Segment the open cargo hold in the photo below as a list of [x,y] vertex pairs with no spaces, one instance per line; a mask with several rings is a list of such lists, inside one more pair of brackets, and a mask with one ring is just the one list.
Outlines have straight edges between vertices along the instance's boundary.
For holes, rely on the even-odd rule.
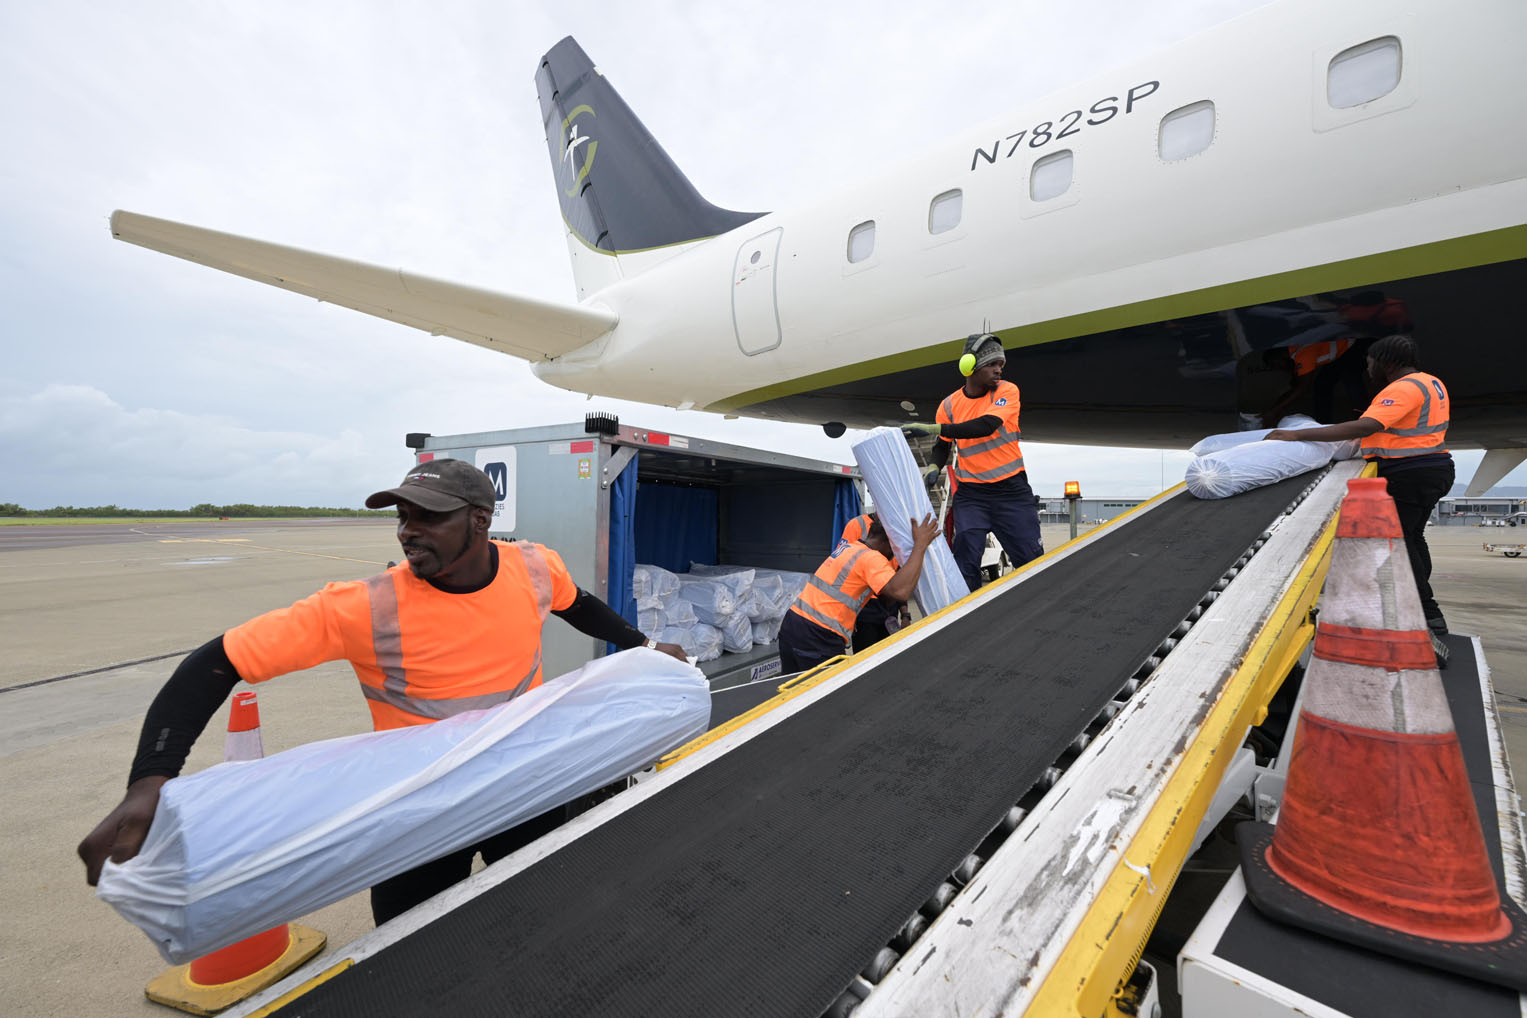
[[[636,564],[652,564],[679,575],[683,582],[717,577],[688,576],[692,566],[734,566],[762,571],[813,572],[833,549],[847,521],[862,511],[857,472],[850,466],[623,425],[608,415],[594,414],[585,423],[454,435],[409,435],[408,444],[421,462],[435,457],[463,459],[485,469],[500,494],[491,533],[494,538],[536,541],[558,552],[578,585],[602,598],[633,623],[656,620],[655,603],[632,595]],[[701,665],[715,689],[778,673],[778,643],[756,643],[745,653],[725,653]],[[611,649],[552,619],[544,629],[543,645],[547,675],[571,670]],[[777,631],[777,621],[752,628],[750,640]],[[697,625],[686,619],[666,619],[665,632]],[[742,645],[742,627],[736,624],[732,645]]]

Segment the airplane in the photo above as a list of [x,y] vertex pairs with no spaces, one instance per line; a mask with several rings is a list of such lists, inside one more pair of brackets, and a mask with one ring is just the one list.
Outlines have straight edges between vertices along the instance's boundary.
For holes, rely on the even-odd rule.
[[[1527,74],[1516,43],[1527,36],[1527,7],[1516,0],[1472,0],[1402,9],[1386,3],[1279,0],[1133,63],[1037,100],[875,176],[867,172],[806,206],[766,214],[721,209],[703,198],[571,36],[545,54],[534,74],[578,295],[567,304],[503,293],[122,211],[110,218],[116,238],[427,331],[529,359],[538,378],[568,390],[669,406],[822,426],[827,433],[930,418],[960,380],[955,365],[967,334],[993,331],[1008,350],[1006,376],[1021,386],[1028,435],[1048,442],[1178,448],[1287,408],[1291,395],[1313,402],[1327,420],[1351,419],[1365,406],[1362,351],[1373,338],[1410,329],[1453,399],[1449,446],[1488,450],[1468,490],[1482,493],[1527,457],[1527,327],[1516,296],[1527,291],[1527,133],[1518,129]],[[1301,394],[1290,363],[1303,351],[1328,350],[1311,390]]]

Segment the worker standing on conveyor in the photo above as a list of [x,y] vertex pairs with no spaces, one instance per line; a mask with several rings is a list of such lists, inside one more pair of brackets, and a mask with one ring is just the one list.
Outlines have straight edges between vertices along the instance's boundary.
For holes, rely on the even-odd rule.
[[[156,810],[161,786],[181,770],[196,738],[239,681],[257,682],[333,660],[350,660],[378,731],[421,724],[505,702],[542,684],[541,626],[549,612],[558,615],[581,632],[627,649],[645,645],[686,660],[680,646],[651,642],[598,598],[576,587],[557,552],[530,542],[495,542],[488,537],[497,493],[485,473],[458,459],[436,459],[411,468],[399,486],[367,497],[368,509],[397,505],[397,536],[407,561],[369,579],[334,583],[291,606],[259,616],[206,643],[183,660],[148,709],[124,799],[77,847],[93,886],[106,859],[122,863],[139,853]],[[550,830],[563,819],[560,808],[380,883],[372,889],[372,914],[379,925],[468,876],[475,853],[490,864]]]
[[906,563],[897,569],[891,566],[893,551],[882,524],[873,522],[862,540],[844,544],[819,567],[785,617],[778,635],[783,672],[792,673],[806,670],[847,651],[857,615],[868,600],[876,594],[903,603],[911,598],[921,572],[924,552],[939,531],[931,513],[920,523],[912,521],[913,548]]
[[966,384],[941,402],[934,424],[902,424],[904,433],[937,435],[929,474],[945,467],[952,443],[958,450],[954,471],[956,485],[952,508],[954,524],[953,557],[971,591],[982,586],[981,562],[989,533],[995,533],[1014,568],[1043,554],[1036,501],[1029,485],[1019,442],[1020,393],[1016,385],[1002,379],[1006,359],[1000,340],[990,333],[968,336],[959,365]]
[[1437,638],[1447,633],[1446,622],[1430,586],[1431,560],[1424,530],[1432,509],[1454,484],[1455,468],[1445,443],[1451,404],[1445,387],[1438,377],[1420,371],[1418,344],[1409,335],[1393,335],[1375,342],[1367,351],[1367,368],[1371,384],[1380,390],[1359,419],[1312,429],[1274,430],[1265,437],[1270,440],[1301,441],[1338,441],[1361,439],[1361,456],[1377,463],[1378,475],[1387,481],[1389,494],[1393,496],[1425,617],[1440,658],[1445,659],[1446,649]]
[[[909,624],[911,620],[905,602],[898,602],[882,596],[876,596],[867,601],[856,617],[852,635],[852,649],[856,652],[862,651],[888,637],[891,633]],[[835,556],[851,543],[862,542],[877,519],[874,514],[861,514],[847,522],[834,551]],[[891,559],[892,569],[899,568],[900,563],[892,554]]]

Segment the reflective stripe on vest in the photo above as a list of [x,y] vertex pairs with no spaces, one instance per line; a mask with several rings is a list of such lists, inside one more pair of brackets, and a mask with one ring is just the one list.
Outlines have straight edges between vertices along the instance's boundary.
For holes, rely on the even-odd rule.
[[814,621],[840,635],[847,641],[852,637],[852,620],[873,594],[869,587],[857,598],[850,597],[842,588],[852,571],[854,565],[861,556],[871,552],[868,548],[859,545],[841,566],[835,578],[829,582],[814,574],[808,581],[808,587],[819,591],[849,610],[852,618],[846,627],[842,621],[823,612],[807,601],[803,593],[792,607]]
[[803,600],[798,599],[792,609],[798,612],[842,637],[847,643],[852,637],[851,631],[842,626],[837,620],[822,613]]
[[[528,691],[542,668],[542,652],[538,645],[530,667],[510,689],[462,697],[424,697],[409,694],[397,597],[392,572],[386,572],[365,580],[370,608],[374,656],[384,681],[380,688],[362,682],[363,696],[416,716],[437,720],[503,703]],[[517,542],[500,547],[500,555],[510,546],[519,552],[530,580],[540,620],[544,622],[549,614],[552,592],[549,570],[540,545],[529,542]]]
[[[1422,394],[1422,402],[1416,425],[1409,427],[1398,427],[1386,428],[1369,436],[1370,441],[1381,436],[1411,438],[1445,434],[1449,423],[1447,418],[1438,423],[1432,423],[1433,406],[1433,391],[1427,380],[1407,376],[1398,380],[1416,386]],[[1359,455],[1368,458],[1404,458],[1437,453],[1445,451],[1443,440],[1440,436],[1434,441],[1422,444],[1393,445],[1385,444],[1367,444],[1360,448]],[[1448,411],[1444,407],[1442,413],[1447,416]]]
[[538,615],[543,623],[549,615],[552,594],[552,586],[549,571],[541,546],[532,542],[515,542],[508,546],[518,549],[536,595]]
[[961,461],[957,461],[955,469],[956,478],[963,482],[988,482],[1002,479],[1025,469],[1023,460],[1020,455],[1017,460],[1010,462],[999,467],[983,471],[972,471],[964,468]]
[[[969,468],[964,464],[967,457],[1000,451],[1011,441],[1017,450],[1017,441],[1021,435],[1021,429],[1008,430],[1002,422],[996,431],[989,435],[975,439],[953,440],[957,455],[954,464],[954,474],[957,481],[983,483],[999,480],[1025,469],[1021,450],[1016,459],[997,466],[979,470]],[[941,403],[942,414],[954,423],[953,393]]]

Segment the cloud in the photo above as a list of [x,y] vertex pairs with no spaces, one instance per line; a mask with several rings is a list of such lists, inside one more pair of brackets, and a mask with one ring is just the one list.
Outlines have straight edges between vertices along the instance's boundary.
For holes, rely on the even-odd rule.
[[[52,385],[29,395],[0,397],[0,440],[14,457],[0,501],[12,501],[33,509],[62,504],[84,505],[115,504],[132,508],[186,508],[201,501],[222,504],[245,502],[339,506],[354,505],[379,485],[375,462],[388,454],[355,428],[326,433],[257,430],[224,418],[151,408],[128,409],[94,386]],[[406,470],[406,459],[387,476]],[[401,459],[395,450],[390,457],[397,464]]]

